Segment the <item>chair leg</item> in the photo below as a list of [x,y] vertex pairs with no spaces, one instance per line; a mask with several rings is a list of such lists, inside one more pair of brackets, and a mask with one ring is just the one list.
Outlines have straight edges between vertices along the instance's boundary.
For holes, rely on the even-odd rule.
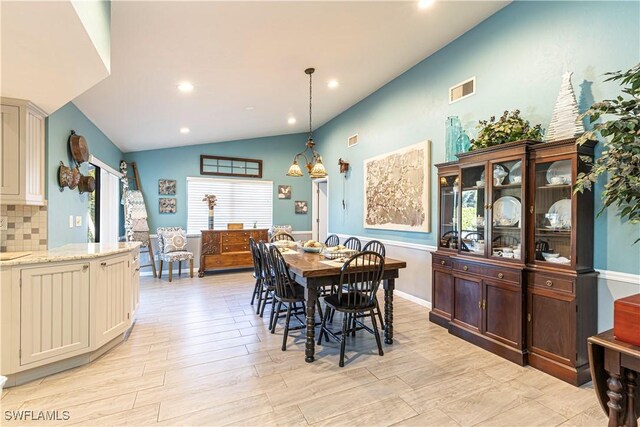
[[291,303],[287,304],[287,309],[286,316],[284,333],[283,338],[282,351],[286,351],[286,344],[288,335],[290,319],[291,315]]
[[278,316],[280,312],[282,304],[281,301],[278,301],[277,310],[275,307],[275,303],[271,313],[269,328],[272,335],[273,333],[274,335],[276,327],[278,319]]
[[190,277],[193,278],[194,276],[194,260],[192,257],[190,260],[190,266],[189,264],[190,272]]
[[163,262],[161,259],[159,262],[159,265],[158,278],[162,278]]
[[349,316],[345,313],[343,317],[342,333],[341,338],[341,345],[340,354],[339,365],[340,367],[344,367],[344,359],[346,343],[346,338],[348,327]]
[[[267,301],[270,291],[266,289],[265,293],[261,310],[259,316],[262,317],[263,317]],[[274,305],[273,303],[273,299],[272,300],[272,306]],[[272,297],[273,298],[273,295]]]
[[377,345],[378,347],[380,357],[384,355],[384,353],[381,345],[381,341],[377,324],[373,310],[371,310],[370,313],[371,318]]
[[328,335],[326,332],[326,322],[330,312],[330,309],[327,305],[327,308],[323,317],[321,317],[322,322],[318,337],[317,344],[320,345],[322,344],[322,339],[323,333],[325,333],[327,342],[329,341]]
[[172,282],[173,271],[172,268],[173,262],[170,261],[168,264],[169,264],[169,273],[168,271],[169,282]]
[[252,295],[251,304],[252,305],[253,305],[259,290],[259,286],[261,286],[261,282],[260,279],[256,279],[256,281]]
[[380,305],[376,296],[376,305],[377,309],[376,309],[380,323],[380,328],[384,330],[384,322],[383,317],[381,311]]
[[181,275],[181,265],[182,261],[181,260],[177,261],[179,262],[179,268],[178,273],[180,277]]

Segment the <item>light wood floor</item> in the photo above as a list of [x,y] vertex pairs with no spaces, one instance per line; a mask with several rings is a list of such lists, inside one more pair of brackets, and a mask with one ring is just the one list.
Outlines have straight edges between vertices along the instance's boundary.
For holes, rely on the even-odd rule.
[[[93,363],[5,391],[2,400],[2,424],[6,425],[4,410],[69,410],[70,420],[59,424],[104,425],[234,425],[253,426],[276,425],[418,425],[423,426],[488,425],[492,426],[573,425],[607,425],[591,385],[576,388],[532,368],[515,365],[450,335],[444,329],[427,322],[427,309],[395,297],[395,344],[385,347],[385,356],[377,356],[374,338],[362,330],[347,346],[348,356],[345,368],[339,368],[337,344],[333,342],[318,348],[316,363],[305,364],[303,331],[292,331],[287,352],[281,352],[282,329],[271,335],[267,330],[267,319],[257,317],[248,302],[253,284],[249,272],[211,275],[203,279],[179,278],[170,284],[165,280],[141,278],[141,312],[129,340]],[[33,422],[37,425],[49,425],[57,423]]]

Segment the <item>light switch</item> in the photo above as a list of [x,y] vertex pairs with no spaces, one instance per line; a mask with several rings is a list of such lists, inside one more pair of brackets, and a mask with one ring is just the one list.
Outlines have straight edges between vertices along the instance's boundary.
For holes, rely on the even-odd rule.
[[82,216],[76,216],[75,219],[75,226],[77,227],[81,227],[82,225]]
[[73,228],[74,226],[74,219],[73,215],[70,215],[69,218],[69,228]]

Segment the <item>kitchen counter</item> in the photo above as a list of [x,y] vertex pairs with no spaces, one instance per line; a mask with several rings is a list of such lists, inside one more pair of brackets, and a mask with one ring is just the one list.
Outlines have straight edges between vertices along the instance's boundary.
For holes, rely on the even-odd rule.
[[54,262],[80,260],[84,260],[96,258],[128,252],[139,247],[141,242],[120,242],[116,243],[71,244],[70,244],[44,251],[33,251],[30,255],[10,260],[0,261],[0,267],[21,265],[28,264],[36,264]]

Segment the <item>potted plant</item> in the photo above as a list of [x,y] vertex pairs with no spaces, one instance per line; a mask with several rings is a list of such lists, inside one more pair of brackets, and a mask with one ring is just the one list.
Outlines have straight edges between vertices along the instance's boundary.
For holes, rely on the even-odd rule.
[[471,140],[471,150],[479,149],[525,139],[541,140],[543,133],[540,123],[532,127],[529,122],[521,117],[519,109],[511,112],[505,111],[501,117],[496,121],[495,115],[488,120],[480,120],[477,129],[479,129],[478,136]]
[[[585,132],[576,142],[580,145],[590,141],[597,141],[599,134],[602,138],[604,149],[601,156],[594,161],[585,156],[581,159],[589,164],[590,170],[586,173],[579,173],[573,192],[582,192],[586,189],[590,190],[601,175],[606,174],[608,178],[601,195],[603,206],[598,215],[610,206],[615,205],[619,210],[620,217],[633,224],[640,223],[640,63],[625,72],[619,71],[607,73],[609,77],[604,81],[619,81],[623,87],[622,92],[630,97],[619,96],[613,99],[594,103],[580,118],[588,117],[593,126],[592,130]],[[605,115],[610,120],[596,122]]]

